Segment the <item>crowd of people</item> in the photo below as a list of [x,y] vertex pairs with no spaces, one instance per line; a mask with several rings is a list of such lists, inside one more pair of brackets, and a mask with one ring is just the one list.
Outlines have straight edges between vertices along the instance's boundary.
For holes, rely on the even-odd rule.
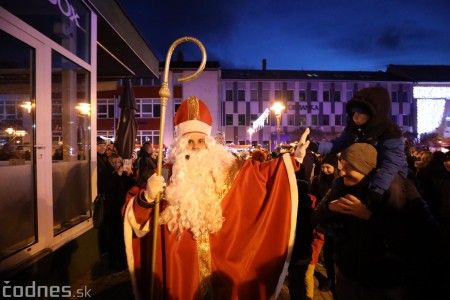
[[[176,139],[164,161],[164,168],[168,170],[169,179],[156,175],[156,157],[151,143],[144,144],[131,170],[124,170],[120,156],[105,154],[106,146],[98,140],[98,190],[110,200],[110,220],[104,227],[105,244],[113,267],[121,268],[128,265],[132,280],[134,294],[137,299],[266,299],[278,297],[285,283],[292,299],[313,299],[315,266],[320,262],[324,264],[327,276],[319,281],[319,289],[332,292],[334,299],[442,299],[450,297],[450,152],[436,151],[427,155],[406,147],[400,128],[389,119],[390,97],[383,87],[364,88],[346,103],[347,126],[334,140],[316,142],[307,129],[291,149],[277,148],[272,153],[259,146],[244,156],[235,154],[211,137],[212,118],[206,105],[199,99],[192,97],[182,102],[175,116]],[[158,228],[153,228],[154,208],[158,194],[161,200]],[[156,275],[151,289],[148,284],[152,276],[152,267]],[[154,248],[152,235],[157,232],[158,238]],[[153,254],[156,258],[156,266],[151,265]]]
[[5,143],[0,149],[0,161],[19,160],[30,160],[31,158],[31,154],[29,150],[25,151],[23,146],[19,146],[15,147],[9,143]]
[[126,259],[122,215],[122,208],[125,202],[126,195],[135,188],[140,188],[144,187],[149,177],[156,171],[157,159],[156,153],[151,142],[145,142],[138,153],[137,159],[131,162],[131,166],[124,165],[124,159],[114,151],[113,145],[109,144],[104,138],[97,137],[97,186],[98,194],[104,196],[104,214],[103,221],[99,227],[99,239],[100,251],[107,254],[110,267],[115,270],[121,270],[127,267]]

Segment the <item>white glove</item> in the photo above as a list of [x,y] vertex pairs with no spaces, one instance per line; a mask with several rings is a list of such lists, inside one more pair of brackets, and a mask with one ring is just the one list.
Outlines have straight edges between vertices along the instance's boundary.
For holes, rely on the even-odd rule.
[[294,156],[297,161],[297,162],[302,163],[304,158],[306,154],[306,151],[310,143],[310,141],[308,140],[306,140],[310,132],[309,128],[306,128],[299,141],[296,149],[294,153]]
[[154,202],[156,197],[159,193],[163,192],[164,188],[166,185],[165,181],[163,176],[158,176],[155,172],[148,180],[146,185],[146,189],[144,193],[148,203]]

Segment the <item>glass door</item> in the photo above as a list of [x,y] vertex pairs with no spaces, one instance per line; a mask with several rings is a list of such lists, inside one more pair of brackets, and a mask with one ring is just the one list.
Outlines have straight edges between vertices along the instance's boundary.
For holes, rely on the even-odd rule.
[[0,260],[5,258],[28,246],[37,242],[37,224],[36,220],[37,212],[35,171],[36,173],[35,163],[36,159],[34,150],[35,136],[35,49],[3,31],[0,31],[0,60],[0,189],[1,193],[0,210],[2,214],[0,221]]
[[[79,35],[72,34],[63,39],[63,45],[56,43],[0,6],[0,80],[0,210],[2,214],[0,221],[0,273],[12,271],[20,264],[28,264],[58,249],[92,228],[90,204],[93,194],[92,185],[95,162],[91,149],[91,126],[95,121],[95,112],[91,114],[91,102],[95,103],[96,79],[95,42],[87,41],[89,45],[94,45],[93,49],[85,49],[86,43],[74,43]],[[78,57],[78,45],[84,49],[81,53],[89,52],[88,56]],[[55,19],[48,18],[50,28],[60,28],[52,23]],[[86,57],[92,58],[92,65],[86,61]],[[57,20],[67,18],[61,16]],[[91,19],[96,22],[95,16]],[[95,35],[91,38],[95,41]]]

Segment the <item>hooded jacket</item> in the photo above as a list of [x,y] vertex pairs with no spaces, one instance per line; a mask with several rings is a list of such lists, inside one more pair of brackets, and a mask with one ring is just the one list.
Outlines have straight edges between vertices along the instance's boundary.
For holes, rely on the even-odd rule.
[[[387,190],[394,177],[399,174],[406,178],[407,174],[407,165],[404,150],[404,141],[401,130],[398,125],[393,122],[390,117],[391,100],[388,91],[381,87],[369,87],[361,90],[346,104],[346,111],[348,116],[347,120],[347,124],[342,133],[336,138],[328,142],[320,142],[318,146],[318,153],[323,155],[329,153],[337,153],[354,143],[369,143],[376,147],[378,154],[377,166],[378,172],[373,178],[370,185],[370,189],[381,194]],[[352,121],[354,107],[361,108],[369,113],[370,118],[366,124],[358,126]]]

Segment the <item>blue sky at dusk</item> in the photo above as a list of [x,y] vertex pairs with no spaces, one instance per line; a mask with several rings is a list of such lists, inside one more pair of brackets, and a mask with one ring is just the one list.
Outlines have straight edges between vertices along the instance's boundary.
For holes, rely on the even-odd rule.
[[[126,12],[160,60],[165,60],[167,51],[171,43],[182,36],[192,36],[200,40],[205,46],[209,61],[214,60],[221,62],[221,68],[260,69],[262,58],[267,59],[267,68],[274,70],[333,70],[370,71],[385,70],[388,64],[425,64],[450,65],[450,0],[381,0],[377,1],[367,0],[176,0],[118,0]],[[183,43],[175,51],[182,50],[186,60],[200,60],[201,56],[197,46],[192,43]]]

